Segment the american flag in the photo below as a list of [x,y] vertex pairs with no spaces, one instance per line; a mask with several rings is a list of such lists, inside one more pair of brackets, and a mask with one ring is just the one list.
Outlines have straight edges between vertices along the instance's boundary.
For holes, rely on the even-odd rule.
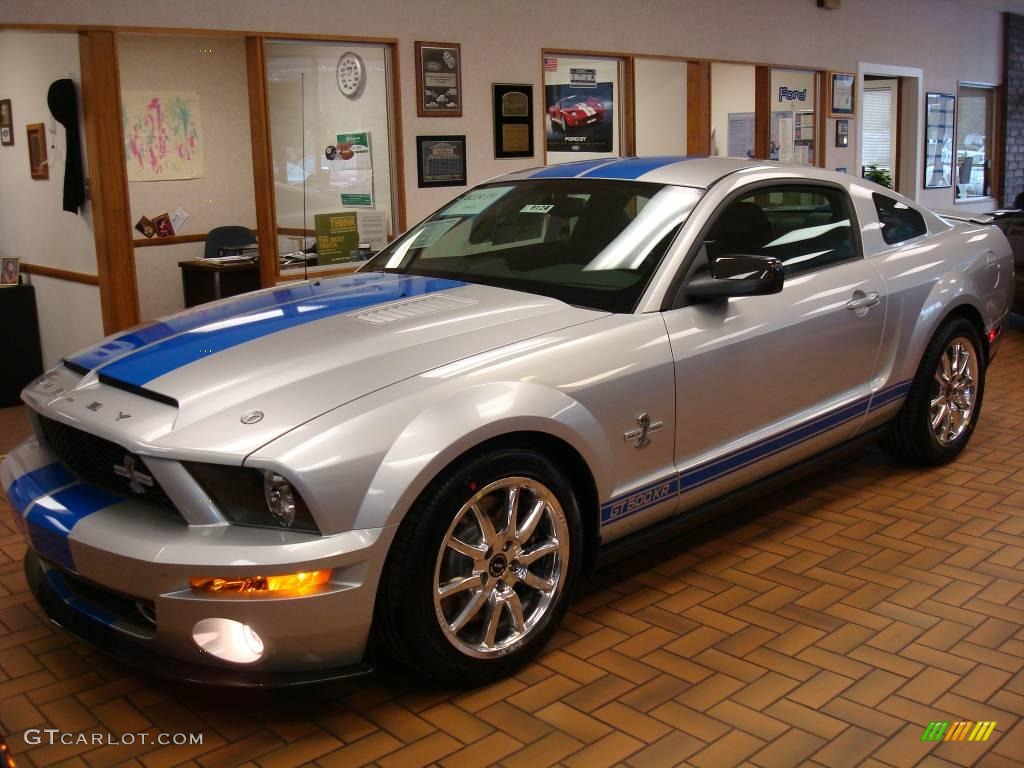
[[546,55],[543,59],[543,67],[544,71],[549,71],[553,72],[558,70],[558,61],[556,57],[546,57]]

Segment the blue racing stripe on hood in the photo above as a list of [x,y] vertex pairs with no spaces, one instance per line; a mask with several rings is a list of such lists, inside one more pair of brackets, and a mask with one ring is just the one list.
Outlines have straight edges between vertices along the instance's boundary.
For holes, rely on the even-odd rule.
[[582,178],[593,178],[627,180],[636,180],[647,173],[665,166],[692,159],[684,156],[663,156],[659,157],[640,157],[626,158],[613,163],[601,166],[582,174]]
[[463,286],[464,282],[446,279],[373,273],[349,282],[347,290],[335,291],[322,295],[311,295],[297,301],[283,302],[252,311],[198,324],[164,340],[117,359],[103,368],[102,375],[119,382],[139,387],[170,372],[227,349],[282,331],[337,315],[414,296],[448,290]]
[[310,297],[316,293],[312,284],[303,285],[277,288],[269,292],[262,292],[246,295],[230,301],[211,306],[195,308],[183,314],[149,324],[117,336],[68,359],[67,362],[84,369],[92,370],[143,347],[212,322]]

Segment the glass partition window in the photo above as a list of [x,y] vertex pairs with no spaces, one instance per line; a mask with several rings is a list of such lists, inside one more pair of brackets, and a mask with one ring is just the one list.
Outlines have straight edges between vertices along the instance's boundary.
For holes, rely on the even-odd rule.
[[363,260],[385,246],[396,230],[390,48],[379,45],[293,41],[267,41],[266,46],[268,93],[278,240],[282,275],[331,270]]
[[755,143],[755,65],[720,63],[711,63],[711,155],[744,158],[753,158]]
[[991,185],[994,97],[994,88],[975,86],[960,86],[956,114],[956,196],[957,200],[991,197]]
[[818,74],[813,71],[772,68],[771,73],[771,126],[769,146],[769,159],[791,164],[812,166],[816,164],[815,144],[816,126],[816,91]]

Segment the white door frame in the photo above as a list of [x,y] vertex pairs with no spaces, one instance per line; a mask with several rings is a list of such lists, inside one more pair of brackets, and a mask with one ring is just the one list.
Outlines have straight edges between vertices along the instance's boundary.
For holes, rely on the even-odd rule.
[[[861,148],[863,129],[863,116],[864,76],[869,75],[898,78],[917,78],[916,99],[917,103],[915,131],[911,132],[903,131],[903,136],[913,136],[912,146],[902,145],[901,150],[901,160],[905,161],[906,153],[911,152],[913,173],[913,199],[918,200],[923,189],[922,180],[922,154],[920,145],[924,115],[923,69],[901,66],[858,62],[857,102],[858,106],[855,157],[857,164],[857,173],[860,174]],[[904,109],[904,103],[908,103],[908,89],[904,89],[904,101],[899,104],[899,109]]]

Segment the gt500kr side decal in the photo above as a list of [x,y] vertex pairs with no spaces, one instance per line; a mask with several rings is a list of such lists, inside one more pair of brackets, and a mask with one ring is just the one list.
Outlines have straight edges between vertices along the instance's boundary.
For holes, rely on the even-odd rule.
[[618,496],[603,504],[601,508],[601,525],[609,524],[652,507],[662,501],[704,485],[819,435],[872,411],[896,401],[905,396],[910,389],[911,381],[903,381],[817,417],[807,422],[733,452],[652,482],[640,488]]

